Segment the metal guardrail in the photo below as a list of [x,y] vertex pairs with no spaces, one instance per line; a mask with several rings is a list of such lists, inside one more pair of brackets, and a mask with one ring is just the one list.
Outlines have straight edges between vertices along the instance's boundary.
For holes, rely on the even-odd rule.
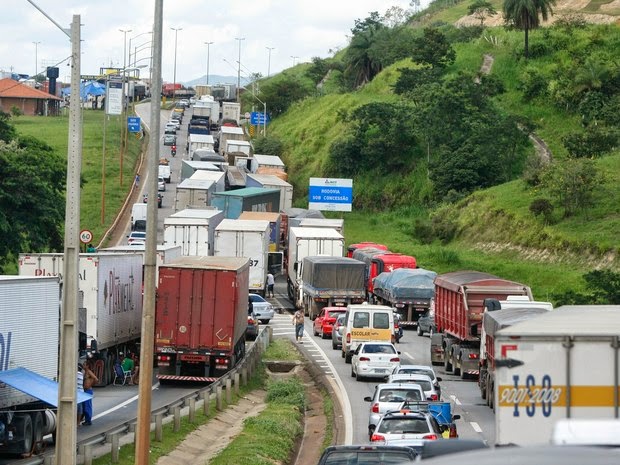
[[[198,407],[202,406],[205,414],[209,414],[211,400],[215,400],[215,410],[222,412],[225,398],[227,404],[231,404],[233,391],[238,394],[241,385],[246,385],[252,377],[260,362],[262,353],[265,351],[272,339],[272,327],[266,327],[261,330],[255,341],[251,345],[244,358],[230,371],[208,386],[197,389],[194,393],[187,395],[151,412],[151,430],[155,432],[155,441],[161,441],[163,437],[163,424],[172,421],[174,431],[179,431],[181,416],[189,416],[192,422]],[[112,458],[112,463],[118,463],[119,448],[121,437],[134,432],[137,418],[132,418],[104,432],[93,435],[78,442],[76,454],[78,458],[77,464],[92,465],[95,446],[108,448]],[[55,461],[54,451],[48,451],[38,456],[9,463],[17,465],[53,465]],[[106,453],[98,451],[98,456]],[[187,412],[182,411],[187,407]]]

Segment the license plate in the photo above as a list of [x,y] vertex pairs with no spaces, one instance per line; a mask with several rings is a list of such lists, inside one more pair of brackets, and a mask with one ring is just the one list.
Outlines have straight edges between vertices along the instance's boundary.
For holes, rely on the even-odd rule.
[[378,373],[386,373],[387,370],[385,369],[375,369],[375,372]]

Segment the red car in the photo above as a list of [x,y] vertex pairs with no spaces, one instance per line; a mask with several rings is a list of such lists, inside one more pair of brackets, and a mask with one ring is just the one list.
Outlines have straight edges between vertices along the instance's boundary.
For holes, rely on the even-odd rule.
[[322,338],[327,338],[331,337],[333,326],[338,316],[346,312],[346,307],[325,307],[315,319],[313,323],[313,332],[315,336],[320,334]]

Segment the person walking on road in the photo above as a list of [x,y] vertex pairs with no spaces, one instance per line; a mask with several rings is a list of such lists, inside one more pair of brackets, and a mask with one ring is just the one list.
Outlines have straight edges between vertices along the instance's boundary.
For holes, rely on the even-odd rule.
[[135,179],[135,188],[138,189],[139,187],[140,179],[140,175],[138,174],[136,174]]
[[[93,357],[90,353],[89,356],[84,365],[84,375],[83,388],[84,392],[93,395],[93,385],[99,382],[98,378],[93,371],[94,367],[94,361]],[[92,424],[93,407],[92,398],[84,402],[83,410],[84,416],[84,420],[83,425],[88,426]]]
[[275,280],[274,276],[270,271],[267,275],[267,293],[268,297],[274,297],[274,290]]
[[296,341],[300,343],[303,343],[302,339],[304,330],[304,314],[303,310],[297,310],[293,316],[292,321],[295,327]]

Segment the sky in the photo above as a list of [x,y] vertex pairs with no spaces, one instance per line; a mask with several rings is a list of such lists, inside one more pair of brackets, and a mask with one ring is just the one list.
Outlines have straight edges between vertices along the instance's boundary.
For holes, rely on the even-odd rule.
[[[313,57],[328,58],[336,51],[347,46],[349,35],[356,19],[366,19],[373,10],[382,15],[392,6],[411,9],[409,0],[164,0],[163,25],[162,78],[164,82],[174,82],[175,34],[177,38],[176,57],[176,82],[185,82],[204,76],[207,70],[207,54],[210,75],[236,76],[240,61],[241,77],[249,77],[252,73],[274,74],[299,63],[311,61]],[[81,74],[98,74],[101,67],[122,67],[135,59],[137,66],[150,65],[150,46],[155,0],[31,0],[61,27],[69,28],[74,14],[79,14],[82,26],[82,53]],[[40,73],[47,66],[53,66],[69,57],[71,49],[68,37],[27,0],[10,0],[10,6],[5,5],[0,20],[0,71],[32,75],[35,71],[35,63]],[[65,60],[59,67],[59,80],[69,82],[70,68]],[[182,28],[177,33],[170,28]],[[128,51],[124,57],[124,43]],[[142,72],[148,75],[148,66]],[[119,30],[131,30],[125,34]],[[424,6],[429,0],[422,0]]]

